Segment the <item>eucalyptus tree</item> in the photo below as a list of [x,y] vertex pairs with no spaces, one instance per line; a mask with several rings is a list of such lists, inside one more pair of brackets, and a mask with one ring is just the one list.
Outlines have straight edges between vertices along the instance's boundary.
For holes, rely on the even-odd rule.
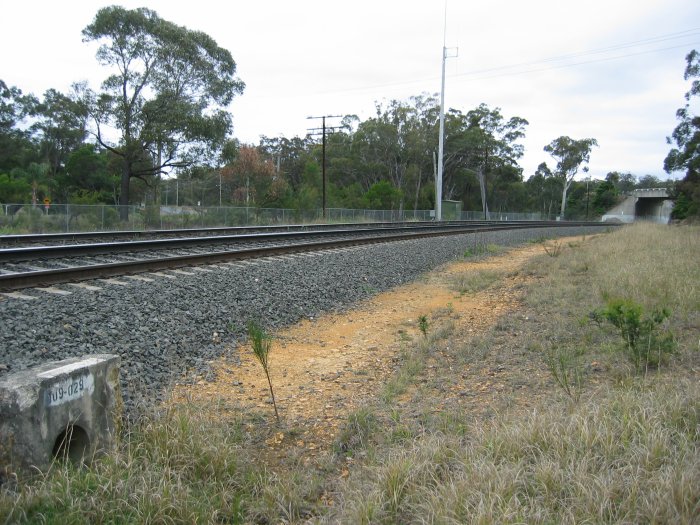
[[[386,106],[376,105],[376,116],[360,123],[353,137],[353,155],[360,170],[359,179],[365,191],[378,182],[388,179],[403,196],[408,195],[409,185],[413,196],[414,208],[417,204],[421,189],[427,182],[432,180],[432,152],[437,141],[437,118],[439,109],[436,98],[432,96],[420,95],[405,101],[392,100]],[[403,207],[403,198],[399,206]]]
[[589,161],[592,148],[598,145],[596,139],[590,138],[576,140],[566,136],[560,136],[543,148],[550,156],[558,162],[553,173],[559,180],[562,185],[562,197],[560,211],[561,218],[564,219],[566,206],[567,193],[579,169],[584,164],[582,171],[587,172],[589,167],[585,166]]
[[535,172],[524,184],[529,195],[530,209],[540,212],[544,217],[549,218],[552,216],[552,210],[559,199],[560,193],[559,182],[545,162],[541,162],[538,166]]
[[54,89],[50,89],[45,92],[42,100],[37,106],[36,114],[37,122],[31,127],[38,135],[39,145],[42,157],[48,166],[49,175],[52,179],[63,169],[71,153],[81,148],[87,136],[87,124],[88,116],[87,105],[84,95],[86,87],[81,84],[76,84],[68,95],[64,94]]
[[451,129],[447,139],[446,152],[446,165],[451,164],[453,168],[466,168],[475,172],[478,178],[484,216],[489,217],[488,206],[488,194],[489,186],[495,186],[500,177],[512,178],[514,172],[511,168],[516,168],[518,179],[522,175],[517,162],[524,152],[524,147],[516,141],[525,136],[525,129],[529,122],[518,116],[506,120],[501,113],[499,108],[492,109],[483,103],[466,114],[454,110],[450,112]]
[[310,157],[311,141],[308,137],[304,138],[294,137],[290,139],[284,137],[274,138],[264,136],[260,137],[259,150],[272,159],[276,173],[285,179],[293,191],[297,191],[302,185],[304,169]]
[[695,215],[700,215],[700,116],[693,113],[690,102],[696,102],[700,95],[700,53],[696,50],[692,50],[686,57],[687,66],[684,75],[685,80],[692,80],[691,87],[685,95],[686,103],[684,107],[677,110],[677,117],[680,122],[674,130],[671,137],[667,138],[669,144],[675,143],[676,147],[672,148],[664,162],[664,169],[669,173],[676,171],[685,171],[686,175],[677,185],[674,194],[676,200],[673,213],[675,218],[682,219]]
[[27,120],[35,114],[38,101],[32,94],[24,95],[22,90],[14,86],[8,86],[4,81],[0,80],[0,173],[9,173],[16,168],[21,168],[37,160],[37,153],[31,130]]
[[[231,129],[231,117],[225,108],[236,94],[242,93],[245,84],[236,77],[236,64],[229,51],[218,46],[212,38],[203,32],[193,31],[160,18],[154,11],[144,8],[128,10],[118,6],[111,6],[99,10],[91,24],[83,30],[84,41],[100,43],[96,56],[98,62],[111,70],[99,93],[93,94],[90,109],[96,128],[95,133],[98,143],[122,160],[120,204],[129,205],[129,184],[133,177],[146,181],[170,169],[187,167],[220,149]],[[107,127],[116,128],[119,138],[110,142],[105,131]],[[126,206],[122,208],[122,219],[129,215]]]

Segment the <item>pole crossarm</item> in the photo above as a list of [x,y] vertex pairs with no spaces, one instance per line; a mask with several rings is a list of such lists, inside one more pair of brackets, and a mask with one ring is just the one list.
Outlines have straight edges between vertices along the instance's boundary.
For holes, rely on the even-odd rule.
[[311,116],[307,117],[307,120],[314,119],[322,119],[322,128],[312,128],[307,130],[309,136],[316,135],[322,135],[322,209],[323,219],[327,219],[326,192],[326,135],[329,130],[332,132],[341,128],[337,127],[326,127],[326,119],[337,118],[343,118],[343,115],[325,115],[321,116]]

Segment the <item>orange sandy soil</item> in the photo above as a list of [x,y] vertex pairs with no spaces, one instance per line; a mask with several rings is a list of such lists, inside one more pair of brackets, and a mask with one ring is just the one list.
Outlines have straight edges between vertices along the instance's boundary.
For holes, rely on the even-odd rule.
[[[283,427],[297,429],[295,433],[273,432],[267,441],[268,446],[289,446],[302,448],[305,455],[314,456],[329,449],[349,415],[376,397],[397,368],[401,349],[422,337],[418,325],[419,316],[427,315],[431,330],[448,321],[454,323],[454,330],[446,344],[464,345],[472,337],[488,330],[503,316],[517,313],[520,303],[522,286],[530,278],[519,272],[526,260],[544,253],[541,245],[531,245],[485,259],[465,260],[444,265],[413,282],[379,294],[342,313],[325,315],[312,320],[307,320],[276,333],[270,355],[271,378]],[[274,413],[265,376],[249,346],[230,347],[225,356],[213,364],[216,377],[214,381],[198,381],[195,388],[178,385],[173,392],[172,401],[201,404],[203,410],[214,410],[221,416],[242,411],[259,414],[273,422]],[[532,405],[533,381],[544,386],[547,374],[541,364],[534,365],[522,360],[508,368],[502,358],[484,360],[460,370],[462,380],[444,387],[444,395],[434,409],[437,413],[443,405],[454,403],[485,411],[495,396],[505,393],[524,408]],[[481,292],[461,295],[451,283],[460,274],[493,269],[504,275],[495,285]],[[524,381],[531,387],[519,397],[513,393]],[[410,404],[410,392],[395,401],[401,405]],[[513,388],[511,371],[520,377]],[[437,366],[426,366],[429,377]]]

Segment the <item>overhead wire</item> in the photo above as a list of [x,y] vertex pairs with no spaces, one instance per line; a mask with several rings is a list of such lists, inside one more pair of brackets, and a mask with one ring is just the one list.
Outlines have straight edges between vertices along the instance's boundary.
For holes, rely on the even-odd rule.
[[[559,62],[621,50],[652,45],[680,39],[700,37],[700,27],[657,36],[579,52],[512,64],[448,75],[448,78],[455,79],[459,82],[480,80],[508,76],[514,76],[605,62],[678,49],[686,47],[700,45],[700,41],[688,42],[674,46],[648,49],[636,52],[612,56],[606,56],[589,60],[556,64]],[[320,91],[316,94],[333,94],[370,91],[374,91],[378,89],[413,85],[437,81],[438,75],[419,79],[379,84],[336,90]],[[546,65],[535,69],[519,70],[524,67]],[[487,75],[492,72],[496,74]]]

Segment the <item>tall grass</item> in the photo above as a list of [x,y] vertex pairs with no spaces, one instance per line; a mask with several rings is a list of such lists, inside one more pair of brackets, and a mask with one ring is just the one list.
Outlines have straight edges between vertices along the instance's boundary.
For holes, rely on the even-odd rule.
[[601,294],[606,291],[612,295],[627,297],[652,309],[672,304],[675,312],[685,316],[700,311],[700,226],[672,227],[650,224],[640,224],[617,231],[613,237],[614,242],[599,242],[594,253],[590,257],[597,270],[595,274],[596,291]]
[[[639,305],[643,312],[667,311],[671,314],[663,328],[673,333],[681,350],[699,350],[700,322],[700,228],[692,226],[674,227],[651,224],[636,224],[618,230],[610,234],[590,239],[563,251],[558,258],[541,257],[531,262],[526,271],[538,278],[537,285],[529,289],[526,298],[527,305],[541,315],[537,315],[539,339],[545,349],[561,346],[566,351],[572,347],[587,347],[593,355],[608,354],[620,345],[612,326],[597,329],[584,320],[612,299]],[[686,360],[694,354],[685,352],[682,358]]]
[[250,425],[241,418],[215,420],[206,414],[212,411],[189,405],[178,405],[136,423],[123,435],[115,452],[95,462],[92,468],[76,468],[70,464],[56,463],[50,472],[12,490],[0,488],[0,523],[92,524],[97,523],[247,523],[253,521],[278,521],[281,512],[289,515],[292,520],[307,512],[318,496],[318,484],[308,472],[303,470],[281,479],[253,454],[252,442],[261,439],[250,432]]
[[[17,486],[0,486],[0,523],[544,523],[696,523],[700,522],[700,353],[696,343],[700,334],[698,286],[700,279],[700,229],[647,226],[633,226],[562,248],[558,257],[539,256],[524,273],[535,277],[526,292],[524,310],[500,319],[491,331],[473,337],[455,315],[442,318],[432,311],[429,332],[404,344],[395,375],[377,393],[376,399],[351,413],[326,456],[308,462],[303,448],[290,444],[287,449],[267,446],[270,436],[288,432],[255,413],[237,414],[191,404],[174,405],[125,429],[115,453],[99,460],[89,469],[56,464],[49,473]],[[613,334],[585,321],[589,312],[603,305],[604,294],[640,303],[647,312],[666,307],[679,350],[668,366],[646,376],[615,373],[626,361],[615,361]],[[496,390],[479,397],[460,397],[459,392],[482,369],[500,383],[514,377],[513,389]],[[547,374],[546,353],[554,348],[576,358],[570,362],[551,356],[562,381],[570,387],[571,403]],[[531,400],[526,409],[502,410],[517,387],[518,396]],[[490,403],[495,407],[469,412],[473,405]],[[311,431],[317,420],[311,420],[303,430]],[[544,379],[528,380],[542,371]]]
[[700,435],[700,388],[695,381],[683,381],[680,385],[639,383],[633,388],[608,390],[602,400],[590,400],[569,411],[553,406],[532,413],[524,419],[503,418],[484,428],[476,426],[465,441],[453,435],[432,434],[418,440],[409,448],[393,448],[379,461],[357,473],[344,487],[344,500],[338,511],[327,521],[346,523],[606,523],[693,523],[700,515],[700,455],[697,448]]
[[[606,236],[569,245],[556,258],[543,255],[532,262],[528,271],[537,278],[527,291],[528,315],[499,321],[493,332],[468,345],[469,360],[462,349],[453,354],[456,362],[473,368],[492,356],[526,346],[531,357],[545,371],[548,362],[558,364],[559,379],[568,389],[569,399],[559,396],[553,379],[547,402],[526,413],[499,414],[490,422],[466,420],[460,413],[446,407],[438,418],[419,417],[413,422],[411,446],[391,446],[377,429],[373,443],[386,444],[342,485],[340,505],[324,519],[331,523],[696,523],[700,518],[700,386],[697,371],[697,325],[689,322],[697,316],[698,229],[646,226],[634,226]],[[674,329],[686,343],[682,352],[692,367],[675,366],[648,377],[626,375],[624,381],[616,381],[616,367],[625,367],[610,352],[612,335],[585,321],[589,312],[602,305],[606,294],[628,297],[650,309],[667,307],[675,313]],[[441,391],[430,393],[422,386],[410,411],[425,411],[442,400]],[[499,342],[517,332],[521,341],[499,349]],[[575,356],[576,363],[561,360],[561,356]],[[488,351],[480,348],[479,340],[489,345]],[[583,364],[594,362],[596,373]],[[446,340],[443,350],[455,345]],[[451,366],[439,369],[445,375]],[[406,377],[399,369],[396,377]]]

